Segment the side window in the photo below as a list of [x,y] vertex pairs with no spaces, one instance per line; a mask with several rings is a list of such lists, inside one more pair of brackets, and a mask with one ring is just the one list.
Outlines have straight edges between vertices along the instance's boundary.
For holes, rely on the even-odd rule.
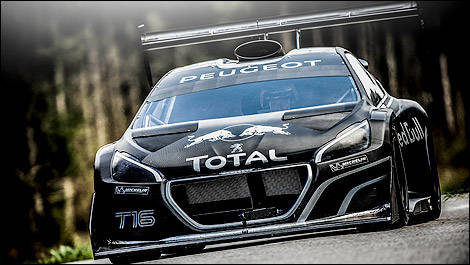
[[384,95],[388,95],[387,94],[383,86],[378,79],[374,78],[374,79],[376,83],[379,88],[378,90],[378,92],[379,90],[382,95],[381,97],[386,96]]
[[373,89],[380,99],[382,99],[385,95],[382,85],[379,82],[371,73],[366,70],[365,70],[369,77],[372,81],[374,84]]
[[373,77],[365,70],[359,61],[352,54],[348,53],[344,54],[350,63],[354,71],[358,76],[367,94],[367,95],[374,105],[378,104],[385,94],[381,90],[375,82]]

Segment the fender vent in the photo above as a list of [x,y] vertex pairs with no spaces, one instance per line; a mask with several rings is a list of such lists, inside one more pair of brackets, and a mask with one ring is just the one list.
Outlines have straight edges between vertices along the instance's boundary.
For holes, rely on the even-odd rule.
[[285,54],[283,49],[280,43],[276,41],[270,40],[257,40],[253,41],[247,42],[238,46],[234,51],[235,56],[237,57],[239,61],[244,61],[262,59],[273,57],[282,56]]

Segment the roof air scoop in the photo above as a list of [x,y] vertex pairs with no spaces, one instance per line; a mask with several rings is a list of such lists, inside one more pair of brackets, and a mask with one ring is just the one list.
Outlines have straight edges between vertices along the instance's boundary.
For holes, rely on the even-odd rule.
[[285,54],[283,49],[280,43],[276,41],[270,40],[257,40],[244,43],[235,48],[234,53],[236,57],[237,57],[239,61],[244,61],[262,59],[280,56],[282,56]]

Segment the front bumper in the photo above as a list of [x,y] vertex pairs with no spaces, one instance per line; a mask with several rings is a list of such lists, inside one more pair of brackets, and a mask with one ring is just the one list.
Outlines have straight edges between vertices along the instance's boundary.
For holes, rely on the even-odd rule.
[[[163,251],[168,248],[199,244],[215,244],[229,241],[253,239],[263,237],[322,230],[332,230],[374,223],[391,222],[392,218],[390,208],[391,176],[391,156],[378,159],[373,159],[379,155],[379,152],[351,155],[355,157],[366,154],[372,162],[332,173],[330,165],[338,160],[321,163],[315,166],[312,182],[292,213],[286,219],[255,223],[250,226],[245,223],[243,227],[229,227],[217,229],[197,230],[185,221],[165,199],[165,187],[160,184],[145,184],[149,189],[148,194],[116,194],[116,188],[124,186],[134,187],[143,185],[124,183],[107,183],[101,190],[97,190],[92,203],[92,212],[90,218],[90,234],[95,258],[98,259],[122,254],[158,250]],[[155,214],[154,221],[155,225],[149,226],[140,226],[138,217],[142,211],[150,211]],[[116,213],[129,213],[128,218],[124,218]]]
[[353,227],[366,224],[390,222],[391,218],[389,215],[391,205],[387,204],[374,210],[345,215],[340,217],[327,218],[320,220],[316,220],[301,222],[271,225],[259,227],[239,229],[221,232],[214,232],[199,234],[192,234],[181,236],[177,236],[155,241],[119,241],[111,242],[109,248],[102,248],[99,252],[95,253],[95,258],[104,258],[125,253],[128,254],[142,251],[157,250],[161,250],[173,247],[179,247],[188,245],[203,244],[214,244],[237,240],[245,240],[271,236],[280,236],[286,234],[298,233],[310,231],[331,230],[342,228]]

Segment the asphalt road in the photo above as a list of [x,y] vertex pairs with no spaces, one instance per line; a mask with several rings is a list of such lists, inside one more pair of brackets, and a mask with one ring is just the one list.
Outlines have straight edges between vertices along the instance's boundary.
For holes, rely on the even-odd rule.
[[[458,196],[443,198],[443,210],[439,219],[430,222],[413,225],[397,229],[382,231],[359,233],[354,230],[346,230],[333,232],[313,233],[298,235],[208,246],[201,253],[190,255],[163,255],[160,259],[140,263],[273,263],[464,263],[469,264],[469,193]],[[88,263],[103,264],[111,262],[107,259],[92,261],[84,261]]]

